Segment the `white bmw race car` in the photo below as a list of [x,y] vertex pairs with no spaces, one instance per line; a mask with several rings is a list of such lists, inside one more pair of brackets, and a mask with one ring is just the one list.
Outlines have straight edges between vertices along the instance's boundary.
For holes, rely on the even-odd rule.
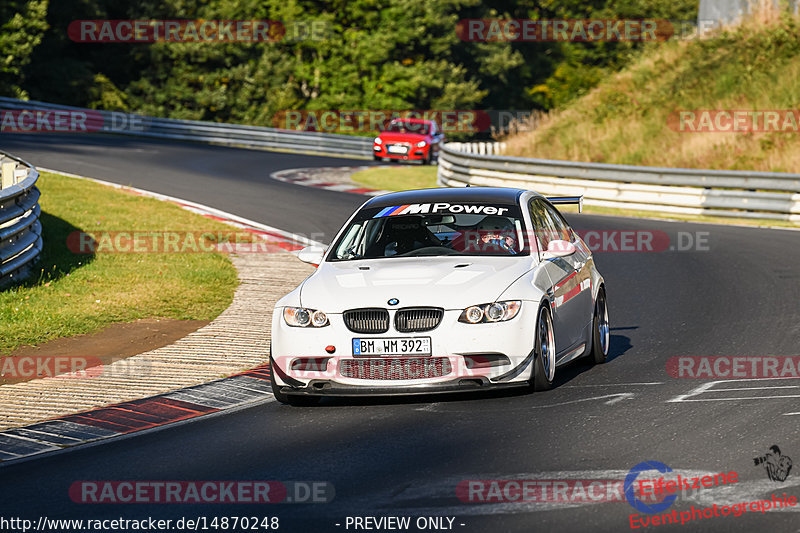
[[417,394],[521,386],[543,391],[551,387],[557,367],[582,356],[597,364],[606,361],[610,338],[604,281],[595,266],[590,250],[553,205],[581,202],[581,198],[546,198],[532,191],[503,188],[472,187],[406,191],[374,197],[362,205],[343,226],[329,248],[310,247],[299,252],[300,259],[319,266],[302,284],[277,302],[272,321],[271,367],[272,387],[277,401],[293,404],[311,404],[326,396]]

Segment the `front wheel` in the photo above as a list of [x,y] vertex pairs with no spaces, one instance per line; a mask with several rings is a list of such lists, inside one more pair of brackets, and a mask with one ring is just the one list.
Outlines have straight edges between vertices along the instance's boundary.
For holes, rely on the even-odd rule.
[[533,375],[531,381],[532,388],[536,391],[540,391],[549,390],[552,386],[555,373],[555,358],[556,350],[551,316],[549,310],[546,306],[541,306],[537,319],[536,342],[534,349]]
[[606,362],[609,350],[610,342],[610,333],[609,318],[606,299],[605,290],[601,287],[598,293],[595,304],[592,326],[592,351],[588,360],[595,364],[601,364]]

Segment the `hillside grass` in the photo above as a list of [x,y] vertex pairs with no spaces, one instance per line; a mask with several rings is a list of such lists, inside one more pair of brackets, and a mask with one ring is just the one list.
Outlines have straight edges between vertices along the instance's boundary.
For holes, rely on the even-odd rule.
[[789,172],[800,172],[800,133],[789,132],[749,133],[695,133],[674,131],[668,124],[670,114],[682,110],[800,110],[800,23],[796,17],[785,15],[757,20],[720,32],[710,38],[653,43],[625,70],[609,78],[588,94],[562,110],[550,114],[535,131],[518,134],[507,139],[509,155],[566,160],[656,166]]

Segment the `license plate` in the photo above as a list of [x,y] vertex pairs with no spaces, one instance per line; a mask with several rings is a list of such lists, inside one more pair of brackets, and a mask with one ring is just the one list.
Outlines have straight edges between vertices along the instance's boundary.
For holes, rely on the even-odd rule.
[[406,146],[390,145],[388,147],[388,152],[393,153],[401,154],[405,154],[408,152],[408,148]]
[[415,337],[413,338],[353,338],[353,356],[375,356],[418,355],[431,355],[431,337]]

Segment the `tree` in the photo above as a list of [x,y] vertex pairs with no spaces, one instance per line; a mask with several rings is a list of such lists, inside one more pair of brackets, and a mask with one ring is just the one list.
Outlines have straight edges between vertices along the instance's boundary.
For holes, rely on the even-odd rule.
[[47,0],[6,0],[0,7],[0,94],[8,96],[23,98],[27,96],[23,88],[24,83],[23,68],[30,62],[33,50],[41,41],[44,33],[48,26],[45,20],[47,8]]

